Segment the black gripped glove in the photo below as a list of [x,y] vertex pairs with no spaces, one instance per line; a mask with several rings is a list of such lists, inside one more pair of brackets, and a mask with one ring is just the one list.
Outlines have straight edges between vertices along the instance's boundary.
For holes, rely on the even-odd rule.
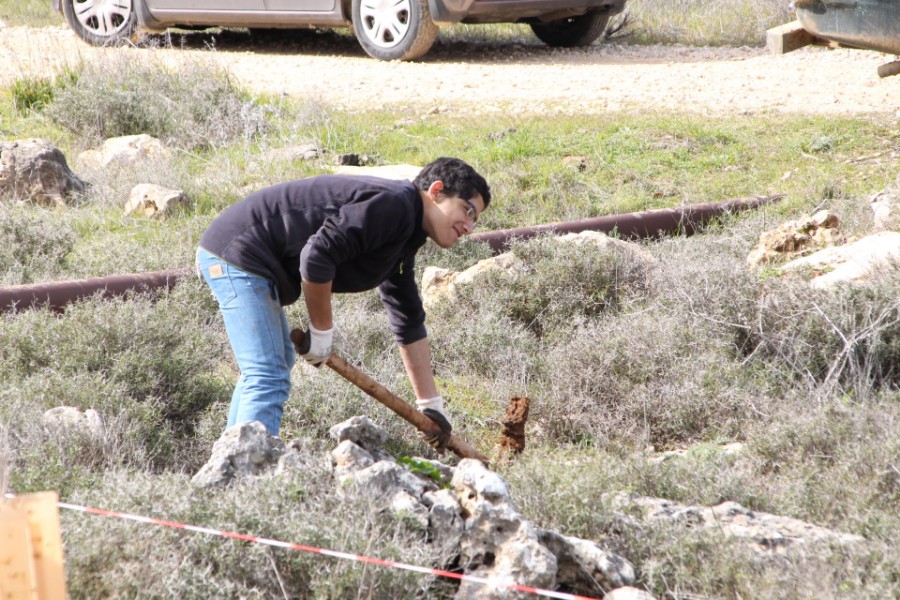
[[421,432],[421,436],[424,441],[435,450],[439,452],[445,451],[450,440],[452,431],[452,425],[443,413],[433,408],[426,408],[421,410],[422,414],[439,426],[441,432]]

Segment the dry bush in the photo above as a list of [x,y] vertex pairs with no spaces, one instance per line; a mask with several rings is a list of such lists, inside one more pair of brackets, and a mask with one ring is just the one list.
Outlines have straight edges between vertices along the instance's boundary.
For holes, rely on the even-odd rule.
[[0,285],[18,285],[31,283],[49,278],[63,269],[67,256],[74,246],[75,236],[70,226],[63,219],[57,218],[49,211],[24,207],[15,208],[0,202]]
[[666,2],[657,2],[653,0],[629,0],[626,6],[629,13],[634,18],[633,35],[627,39],[631,42],[648,43],[676,43],[688,45],[713,46],[741,45],[764,46],[766,29],[791,21],[794,17],[786,2],[779,0],[674,0]]
[[169,68],[145,52],[138,51],[83,64],[76,82],[57,90],[53,100],[45,109],[46,114],[57,123],[75,133],[97,143],[106,138],[139,134],[148,134],[184,149],[217,147],[235,140],[252,138],[266,129],[265,111],[236,87],[227,73],[198,62],[183,62],[175,69]]
[[[106,421],[113,424],[110,439],[103,441],[109,447],[98,449],[98,459],[88,463],[108,466],[120,460],[127,465],[142,465],[147,459],[157,468],[194,468],[206,459],[195,454],[194,428],[211,404],[230,395],[228,385],[215,372],[225,356],[224,334],[207,292],[191,279],[155,301],[141,297],[104,301],[89,299],[71,305],[63,316],[35,309],[16,315],[4,315],[0,338],[0,358],[5,366],[0,377],[0,392],[13,401],[1,411],[4,423],[23,428],[21,450],[45,442],[35,411],[63,405],[97,409]],[[18,408],[23,400],[29,404],[30,418],[24,419]],[[123,447],[132,448],[126,453],[119,453]]]
[[[62,518],[66,549],[69,593],[76,598],[276,598],[356,598],[361,589],[371,598],[435,597],[434,579],[394,569],[365,567],[352,562],[293,550],[277,549],[176,530],[68,512]],[[375,513],[366,498],[346,499],[338,494],[325,448],[304,443],[301,468],[284,476],[237,484],[225,490],[199,490],[190,485],[185,475],[149,475],[138,472],[109,472],[100,486],[74,494],[70,501],[187,523],[353,553],[372,554],[376,547],[378,557],[412,563],[436,562],[424,537],[424,532],[412,523]]]
[[896,388],[900,383],[900,266],[885,268],[871,284],[860,286],[844,286],[828,291],[811,291],[806,283],[792,278],[783,278],[769,281],[764,289],[757,314],[749,331],[745,350],[749,356],[773,361],[784,365],[804,384],[811,388],[835,385],[847,393],[867,396],[868,389]]
[[472,315],[479,311],[489,312],[496,317],[503,317],[526,328],[539,337],[555,333],[565,334],[581,319],[617,311],[625,294],[640,294],[644,284],[644,266],[626,253],[615,251],[598,252],[591,244],[573,244],[559,241],[553,235],[512,244],[511,251],[523,266],[509,271],[494,271],[486,273],[475,285],[460,287],[452,301],[440,304],[434,312],[436,319],[452,320],[460,315]]

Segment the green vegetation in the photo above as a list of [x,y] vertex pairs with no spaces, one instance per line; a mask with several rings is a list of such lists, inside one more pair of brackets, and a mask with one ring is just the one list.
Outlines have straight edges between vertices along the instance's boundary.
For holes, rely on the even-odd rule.
[[61,14],[54,11],[50,0],[6,0],[0,4],[0,19],[9,26],[25,26],[34,27],[57,26],[65,25],[65,19]]
[[702,45],[715,46],[764,46],[766,29],[795,20],[788,3],[781,0],[671,0],[664,2],[652,0],[628,0],[626,6],[634,21],[630,29],[629,43]]
[[[438,155],[462,155],[490,180],[496,198],[482,220],[485,230],[783,191],[788,196],[778,205],[721,220],[701,235],[642,242],[656,264],[538,239],[512,248],[529,265],[526,276],[497,276],[434,309],[428,317],[436,370],[458,433],[489,453],[509,397],[526,394],[532,399],[528,446],[520,460],[500,468],[520,509],[539,525],[596,540],[636,563],[640,584],[661,598],[895,598],[900,586],[900,479],[897,472],[900,449],[900,269],[889,269],[867,287],[812,293],[803,281],[750,272],[743,261],[763,230],[820,206],[840,213],[847,234],[862,235],[872,227],[868,197],[896,179],[896,160],[883,151],[899,142],[895,123],[872,119],[761,114],[727,118],[665,113],[479,119],[437,114],[412,122],[389,110],[346,113],[310,101],[248,97],[219,72],[165,68],[148,52],[114,68],[128,75],[112,85],[107,63],[79,66],[73,75],[41,82],[35,95],[16,82],[0,98],[0,128],[9,139],[39,135],[58,145],[70,160],[111,132],[140,133],[152,126],[174,152],[137,168],[78,171],[93,184],[77,205],[62,209],[0,206],[0,281],[1,285],[188,266],[201,231],[217,212],[260,186],[328,171],[334,154],[356,151],[380,163],[423,163]],[[276,479],[246,482],[219,493],[193,489],[189,482],[221,432],[236,372],[212,296],[194,277],[166,293],[80,301],[60,315],[41,310],[0,315],[0,449],[10,458],[9,488],[17,493],[56,488],[67,501],[419,564],[441,564],[419,528],[340,495],[330,474],[328,428],[353,415],[366,414],[386,427],[394,456],[414,456],[429,452],[411,429],[333,374],[298,368],[283,423],[283,438],[305,438],[304,468]],[[236,598],[453,597],[453,585],[414,574],[71,513],[63,513],[67,577],[71,597]],[[867,543],[765,561],[740,545],[681,525],[632,530],[614,518],[605,493],[622,490],[704,505],[726,500],[866,537]],[[340,353],[405,398],[410,391],[376,294],[338,297],[335,308]],[[164,222],[124,217],[121,207],[131,185],[147,181],[184,189],[195,203]],[[59,438],[41,426],[43,411],[61,404],[98,410],[106,424],[104,436]],[[418,264],[461,269],[489,255],[485,246],[465,241],[448,253],[426,245]],[[320,161],[296,162],[275,151],[310,141],[329,151]],[[96,106],[117,111],[114,128],[70,114]],[[698,446],[680,458],[658,463],[649,460],[657,451]],[[716,450],[720,441],[743,441],[745,451],[728,457]],[[302,307],[289,308],[291,323],[305,321]],[[23,114],[20,98],[41,96]]]

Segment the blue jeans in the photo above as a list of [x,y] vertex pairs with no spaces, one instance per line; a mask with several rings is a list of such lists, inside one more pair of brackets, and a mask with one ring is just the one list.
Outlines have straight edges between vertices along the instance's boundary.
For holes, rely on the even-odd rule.
[[294,349],[289,337],[289,328],[285,314],[279,302],[277,289],[274,282],[239,269],[199,247],[197,254],[197,267],[218,302],[229,341],[241,374],[235,387],[227,422],[227,427],[246,422],[261,421],[272,435],[278,435],[284,406],[290,391],[290,373],[296,359]]

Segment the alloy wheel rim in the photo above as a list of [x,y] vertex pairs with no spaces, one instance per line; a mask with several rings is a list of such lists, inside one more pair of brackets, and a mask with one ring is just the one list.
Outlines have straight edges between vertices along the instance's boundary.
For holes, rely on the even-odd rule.
[[95,35],[103,37],[111,37],[125,29],[128,25],[132,12],[132,0],[74,0],[72,5],[77,19],[84,29]]
[[363,30],[366,37],[373,44],[381,48],[391,48],[397,45],[404,39],[411,25],[411,0],[362,0],[360,8],[360,16]]

